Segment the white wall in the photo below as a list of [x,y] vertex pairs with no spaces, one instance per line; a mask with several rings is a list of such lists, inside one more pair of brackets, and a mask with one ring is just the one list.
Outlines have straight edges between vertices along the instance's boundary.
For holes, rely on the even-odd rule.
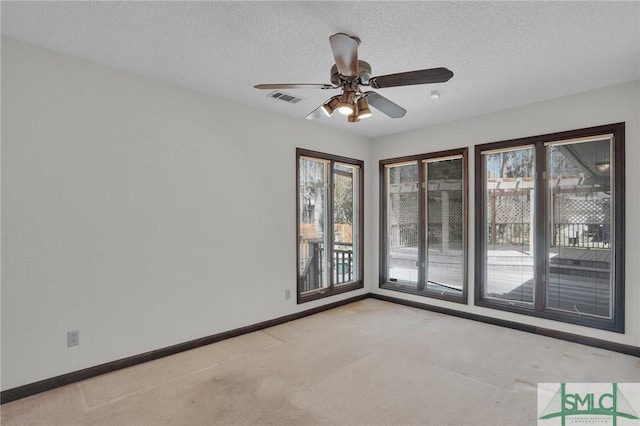
[[[636,346],[640,346],[640,261],[640,192],[637,188],[640,178],[640,138],[639,134],[640,116],[640,82],[636,81],[603,89],[462,120],[372,140],[371,169],[378,160],[463,147],[469,147],[470,230],[474,229],[473,207],[474,199],[474,145],[478,144],[582,128],[618,122],[626,122],[626,259],[626,307],[625,312],[626,334],[620,334],[473,306],[474,284],[474,232],[469,232],[469,305],[464,305],[380,289],[376,283],[370,284],[373,292],[408,300],[484,315]],[[377,228],[368,234],[375,254],[369,263],[369,277],[377,275],[378,234]],[[377,192],[373,192],[369,204],[372,224],[378,222],[379,198]],[[370,176],[369,187],[378,186],[378,176]]]
[[[4,390],[54,376],[277,317],[368,292],[365,289],[301,305],[296,305],[295,147],[301,147],[369,161],[370,148],[367,139],[343,134],[304,120],[290,119],[226,102],[188,90],[78,60],[9,39],[2,38],[2,386]],[[81,346],[66,348],[66,331],[79,329]],[[291,300],[285,300],[285,289],[291,289]]]
[[[640,222],[640,192],[633,189],[640,180],[639,85],[635,83],[370,141],[329,129],[302,119],[296,120],[237,105],[174,86],[92,64],[12,40],[2,38],[2,267],[1,332],[2,390],[152,350],[285,315],[371,291],[467,311],[640,346],[640,262]],[[378,289],[378,160],[475,144],[608,123],[627,121],[627,333],[623,335]],[[366,289],[300,305],[295,303],[295,147],[301,147],[365,160],[365,245]],[[80,329],[81,346],[66,348],[66,331]],[[292,299],[284,300],[284,289],[291,289]]]

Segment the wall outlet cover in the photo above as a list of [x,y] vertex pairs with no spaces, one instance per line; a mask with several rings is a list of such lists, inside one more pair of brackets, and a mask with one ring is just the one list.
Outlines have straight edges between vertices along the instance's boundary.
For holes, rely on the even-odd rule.
[[75,330],[73,331],[68,331],[67,334],[67,347],[78,346],[79,344],[79,330]]

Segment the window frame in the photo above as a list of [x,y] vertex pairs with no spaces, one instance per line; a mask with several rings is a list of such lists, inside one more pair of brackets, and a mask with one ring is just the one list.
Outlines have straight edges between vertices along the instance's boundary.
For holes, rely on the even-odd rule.
[[[474,210],[475,220],[475,288],[474,303],[478,306],[616,332],[624,333],[624,309],[625,221],[625,122],[611,124],[489,143],[475,145],[475,205]],[[598,317],[549,308],[547,304],[548,269],[547,248],[550,237],[547,231],[548,211],[547,146],[558,142],[611,135],[611,150],[613,193],[613,207],[614,221],[611,233],[613,237],[611,271],[612,294],[613,300],[611,318]],[[483,152],[515,148],[533,145],[535,160],[535,208],[533,223],[536,231],[529,237],[534,239],[534,269],[533,288],[534,300],[530,306],[484,296],[486,269],[484,253],[487,249],[487,221],[485,206],[487,201],[485,191],[486,179],[483,156]]]
[[[364,284],[364,172],[364,161],[355,159],[296,147],[296,282],[297,304],[303,303],[363,288]],[[356,266],[358,279],[350,283],[335,285],[334,280],[334,262],[325,262],[329,279],[328,287],[311,292],[303,292],[300,267],[300,209],[301,205],[300,194],[300,162],[303,157],[329,162],[329,169],[326,193],[327,199],[327,209],[326,213],[327,228],[333,235],[334,225],[334,198],[333,194],[334,180],[334,164],[339,163],[353,166],[359,168],[357,180],[354,184],[354,188],[357,192],[357,204],[358,212],[353,216],[357,216],[357,236],[352,243],[359,245],[355,255],[357,259]],[[333,238],[331,238],[332,244],[328,245],[326,259],[333,259]]]
[[[379,238],[379,288],[464,304],[468,304],[468,264],[469,260],[468,239],[469,227],[468,158],[468,147],[460,148],[380,160],[379,165],[379,199],[380,203]],[[440,294],[426,289],[427,266],[425,260],[425,254],[427,247],[426,219],[426,184],[427,180],[425,162],[461,156],[462,164],[462,193],[463,205],[462,220],[463,224],[462,241],[463,258],[462,277],[462,291],[460,295],[446,294]],[[388,225],[387,204],[387,189],[386,168],[395,164],[399,165],[413,162],[418,163],[418,222],[418,277],[416,287],[398,282],[389,281],[388,270],[387,252],[389,243],[387,232]]]

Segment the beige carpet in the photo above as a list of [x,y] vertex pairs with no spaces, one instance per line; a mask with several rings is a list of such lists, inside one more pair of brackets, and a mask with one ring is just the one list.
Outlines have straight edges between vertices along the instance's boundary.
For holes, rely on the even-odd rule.
[[225,425],[244,424],[303,425],[307,424],[358,425],[535,425],[538,416],[536,385],[540,382],[640,382],[640,359],[621,354],[371,299],[362,301],[302,319],[67,386],[1,406],[1,425]]

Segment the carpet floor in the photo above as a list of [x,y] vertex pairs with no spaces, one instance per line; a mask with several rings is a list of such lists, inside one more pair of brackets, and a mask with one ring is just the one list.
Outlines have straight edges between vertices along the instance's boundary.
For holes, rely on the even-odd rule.
[[376,425],[536,425],[542,409],[538,407],[537,383],[619,383],[640,382],[640,358],[372,299],[357,302],[301,319],[90,379],[2,405],[0,411],[1,425]]

